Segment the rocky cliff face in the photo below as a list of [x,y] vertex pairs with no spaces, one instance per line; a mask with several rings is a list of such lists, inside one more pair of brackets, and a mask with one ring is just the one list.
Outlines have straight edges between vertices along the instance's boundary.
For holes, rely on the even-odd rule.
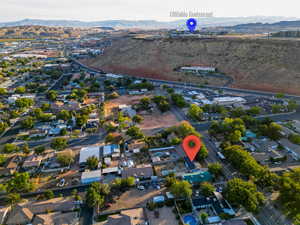
[[279,92],[283,92],[293,94],[300,94],[300,42],[296,41],[270,40],[248,39],[226,38],[194,40],[188,39],[183,40],[165,39],[150,41],[125,38],[114,42],[112,47],[106,50],[105,54],[87,62],[90,66],[101,68],[107,71],[118,73],[130,74],[143,77],[148,77],[175,80],[185,80],[185,75],[174,71],[174,68],[186,65],[200,65],[217,67],[221,71],[234,78],[233,87]]

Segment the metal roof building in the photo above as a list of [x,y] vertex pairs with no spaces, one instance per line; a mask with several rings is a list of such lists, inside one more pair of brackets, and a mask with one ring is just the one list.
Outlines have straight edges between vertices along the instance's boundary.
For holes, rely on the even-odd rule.
[[94,156],[98,159],[100,159],[100,147],[98,146],[89,146],[91,147],[86,147],[81,149],[80,152],[79,162],[80,164],[85,163],[86,163],[87,159],[90,157]]

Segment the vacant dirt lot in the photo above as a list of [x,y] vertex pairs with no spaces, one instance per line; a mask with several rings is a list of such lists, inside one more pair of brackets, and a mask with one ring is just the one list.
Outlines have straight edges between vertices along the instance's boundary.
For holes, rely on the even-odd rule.
[[177,225],[179,221],[177,220],[176,219],[175,215],[172,211],[172,207],[166,207],[166,206],[162,208],[158,208],[159,213],[159,217],[157,218],[155,217],[154,212],[155,211],[151,211],[147,210],[146,212],[149,219],[150,224],[153,225]]
[[164,128],[176,125],[179,121],[180,122],[172,112],[168,112],[162,113],[157,110],[150,115],[143,115],[144,119],[144,120],[139,126],[144,132],[145,134],[150,135],[154,133],[155,133],[156,129]]
[[151,200],[154,196],[160,195],[163,191],[164,193],[165,188],[158,190],[150,188],[148,189],[143,191],[135,189],[132,189],[124,193],[119,197],[114,197],[115,203],[113,205],[104,211],[110,211],[120,209],[130,208],[137,207],[142,207],[146,206],[146,203]]
[[105,116],[111,115],[110,114],[111,110],[116,107],[123,104],[130,105],[136,104],[139,103],[140,99],[147,97],[151,98],[153,96],[151,95],[123,95],[115,99],[111,100],[105,104]]
[[[144,132],[145,134],[150,135],[158,129],[172,126],[178,124],[178,122],[180,122],[173,113],[169,111],[169,112],[162,113],[156,108],[153,109],[155,110],[151,113],[144,114],[142,115],[144,119],[142,123],[138,125]],[[151,98],[153,96],[151,95],[140,95],[134,96],[128,95],[124,95],[112,100],[111,100],[105,104],[105,116],[107,116],[111,114],[112,109],[120,105],[124,104],[129,105],[133,105],[139,103],[140,99],[147,97]]]

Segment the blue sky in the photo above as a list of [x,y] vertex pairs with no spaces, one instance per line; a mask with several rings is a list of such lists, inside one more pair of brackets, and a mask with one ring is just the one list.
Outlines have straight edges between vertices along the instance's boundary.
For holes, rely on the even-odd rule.
[[127,19],[131,20],[146,19],[153,19],[167,21],[175,19],[169,17],[169,12],[173,10],[179,11],[188,10],[199,12],[213,12],[214,16],[221,17],[252,16],[277,16],[300,17],[300,13],[299,9],[300,3],[298,0],[286,0],[282,1],[274,0],[211,0],[204,1],[198,0],[1,0],[0,17],[1,22],[18,20],[26,18],[39,19],[70,19],[88,21],[92,21],[116,19]]

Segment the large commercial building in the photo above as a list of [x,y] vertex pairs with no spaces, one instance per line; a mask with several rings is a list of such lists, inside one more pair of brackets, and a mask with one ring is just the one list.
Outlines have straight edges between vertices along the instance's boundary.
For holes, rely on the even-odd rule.
[[244,98],[240,97],[218,97],[213,99],[213,103],[219,105],[230,105],[238,103],[242,104],[246,103],[246,100]]

